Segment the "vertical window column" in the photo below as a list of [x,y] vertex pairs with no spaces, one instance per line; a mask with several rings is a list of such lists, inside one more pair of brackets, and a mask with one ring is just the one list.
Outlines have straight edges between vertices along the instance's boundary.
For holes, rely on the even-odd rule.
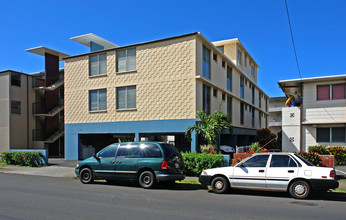
[[227,89],[228,91],[232,91],[232,68],[228,66],[227,67]]
[[210,79],[210,50],[206,47],[203,45],[203,76],[209,79]]
[[206,114],[210,114],[211,110],[210,101],[210,87],[205,85],[203,85],[203,110]]

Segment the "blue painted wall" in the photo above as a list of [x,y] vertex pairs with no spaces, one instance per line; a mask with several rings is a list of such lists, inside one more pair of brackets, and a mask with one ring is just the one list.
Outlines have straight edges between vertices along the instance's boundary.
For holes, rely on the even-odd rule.
[[[144,121],[117,122],[95,123],[81,123],[65,124],[65,160],[78,160],[79,148],[79,134],[119,134],[134,133],[137,142],[138,141],[141,133],[170,133],[185,132],[188,126],[191,126],[195,124],[197,120],[195,119],[184,119],[180,120],[166,120]],[[191,151],[196,151],[196,138],[194,132],[192,135]]]

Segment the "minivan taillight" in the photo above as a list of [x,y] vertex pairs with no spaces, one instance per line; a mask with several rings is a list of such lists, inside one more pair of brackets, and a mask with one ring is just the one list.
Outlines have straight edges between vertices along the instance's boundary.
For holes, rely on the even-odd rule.
[[168,168],[168,166],[167,161],[163,161],[161,165],[161,169],[163,170],[167,170]]
[[331,170],[330,173],[330,177],[333,177],[334,179],[335,175],[335,170]]

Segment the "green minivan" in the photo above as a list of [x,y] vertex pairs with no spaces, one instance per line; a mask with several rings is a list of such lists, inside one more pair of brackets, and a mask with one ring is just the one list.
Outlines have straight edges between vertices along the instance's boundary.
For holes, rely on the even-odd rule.
[[146,188],[151,188],[158,182],[169,184],[173,184],[177,180],[182,180],[186,177],[183,173],[183,165],[182,158],[177,149],[166,143],[148,142],[128,142],[126,143],[114,143],[104,148],[93,156],[78,163],[75,169],[75,173],[82,183],[86,184],[91,183],[95,180],[103,179],[110,183],[116,180],[123,180],[138,181],[141,187]]

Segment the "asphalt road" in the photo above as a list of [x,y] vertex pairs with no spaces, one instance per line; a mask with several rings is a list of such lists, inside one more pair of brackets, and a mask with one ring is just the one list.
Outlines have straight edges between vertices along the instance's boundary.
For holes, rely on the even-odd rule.
[[119,185],[108,185],[104,183],[98,183],[85,186],[75,179],[34,176],[15,174],[0,173],[0,219],[8,219],[12,220],[21,219],[138,219],[227,219],[344,219],[346,214],[346,194],[329,193],[316,196],[309,200],[296,200],[291,198],[285,193],[252,192],[240,191],[225,195],[219,195],[192,187],[176,187],[172,189],[168,189],[161,187],[154,189],[147,190],[140,188],[133,184]]

